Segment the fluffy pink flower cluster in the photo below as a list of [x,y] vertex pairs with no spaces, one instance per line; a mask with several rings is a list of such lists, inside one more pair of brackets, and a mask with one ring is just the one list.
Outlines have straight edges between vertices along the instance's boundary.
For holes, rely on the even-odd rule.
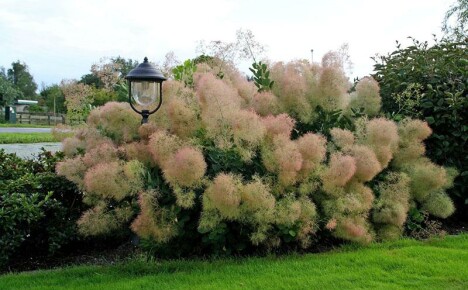
[[395,123],[384,118],[377,118],[371,120],[367,122],[366,127],[366,139],[365,141],[373,150],[382,167],[382,168],[386,168],[392,159],[394,154],[397,150],[399,141],[398,130],[397,126]]
[[296,121],[286,114],[283,113],[276,116],[269,115],[261,119],[266,129],[266,133],[267,137],[271,139],[278,135],[284,135],[290,137]]
[[267,170],[278,175],[279,183],[284,186],[289,186],[294,184],[297,182],[298,174],[302,167],[303,159],[297,143],[291,140],[285,135],[281,134],[274,137],[270,146],[264,148],[262,155],[263,163]]
[[409,208],[410,193],[409,192],[409,178],[403,173],[390,173],[384,181],[380,182],[378,190],[380,195],[376,202],[373,212],[373,220],[376,225],[378,237],[383,240],[395,239],[399,237],[403,230],[403,226],[406,221]]
[[140,125],[140,116],[132,111],[128,103],[108,102],[103,106],[96,109],[91,112],[88,118],[87,124],[92,127],[96,128],[106,136],[110,137],[114,142],[121,143],[132,141],[138,137],[138,129]]
[[164,177],[172,185],[184,187],[191,187],[201,180],[205,174],[207,166],[204,160],[203,154],[200,150],[190,147],[183,147],[178,150],[164,163],[163,167]]
[[358,109],[363,108],[365,113],[369,116],[375,116],[379,113],[381,106],[381,98],[379,93],[380,89],[378,83],[373,78],[369,77],[365,77],[360,80],[356,86],[356,91],[351,96],[350,108]]
[[140,213],[136,218],[131,225],[131,229],[141,237],[146,238],[151,238],[162,243],[168,241],[177,234],[176,224],[176,215],[172,212],[168,210],[159,208],[157,201],[159,194],[157,191],[150,191],[152,190],[139,193],[138,203],[140,207]]

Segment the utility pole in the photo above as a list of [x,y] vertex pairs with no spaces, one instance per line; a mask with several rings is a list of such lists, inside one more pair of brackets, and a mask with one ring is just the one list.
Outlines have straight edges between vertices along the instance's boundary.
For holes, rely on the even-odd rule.
[[56,97],[54,93],[54,124],[57,125],[56,122]]
[[309,50],[311,51],[311,62],[313,65],[313,54],[314,50],[313,49]]

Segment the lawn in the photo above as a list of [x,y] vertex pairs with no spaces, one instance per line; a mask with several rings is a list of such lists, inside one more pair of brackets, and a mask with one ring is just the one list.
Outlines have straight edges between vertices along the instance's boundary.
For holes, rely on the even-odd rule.
[[58,142],[53,136],[51,133],[47,132],[37,132],[33,133],[0,133],[0,144],[26,143],[33,143],[54,142]]
[[45,270],[0,276],[0,289],[189,289],[364,289],[468,289],[468,234],[427,241],[402,240],[363,247],[349,246],[334,251],[318,254],[292,255],[276,257],[219,259],[200,261],[186,261],[182,260],[153,262],[146,262],[142,259],[134,259],[124,263],[102,266],[76,266],[53,270]]

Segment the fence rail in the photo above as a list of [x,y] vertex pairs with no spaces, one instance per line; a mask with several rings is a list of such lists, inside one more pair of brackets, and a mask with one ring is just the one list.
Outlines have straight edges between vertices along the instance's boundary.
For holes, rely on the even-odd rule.
[[16,118],[17,123],[22,124],[27,124],[48,125],[65,124],[65,115],[61,114],[57,114],[55,115],[52,113],[38,113],[22,112],[18,112]]

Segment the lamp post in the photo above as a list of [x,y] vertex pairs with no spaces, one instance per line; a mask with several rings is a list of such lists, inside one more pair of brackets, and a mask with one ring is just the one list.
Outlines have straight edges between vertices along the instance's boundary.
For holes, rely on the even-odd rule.
[[[129,72],[125,78],[128,80],[129,100],[130,105],[133,110],[143,116],[142,117],[141,125],[148,122],[148,117],[159,109],[162,103],[162,82],[166,80],[162,73],[153,65],[149,63],[147,57],[145,57],[144,62],[140,64],[135,68]],[[134,106],[133,101],[142,107],[141,112]],[[151,110],[151,108],[157,101],[156,107]]]

